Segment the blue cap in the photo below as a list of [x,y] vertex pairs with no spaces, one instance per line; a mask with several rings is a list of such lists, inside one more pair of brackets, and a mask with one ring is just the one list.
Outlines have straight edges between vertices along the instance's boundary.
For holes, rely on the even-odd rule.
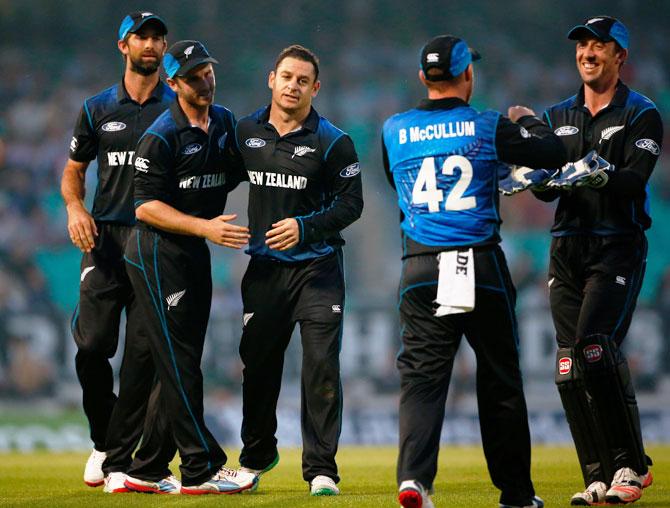
[[[423,48],[421,54],[421,67],[427,80],[432,81],[443,81],[456,77],[466,70],[469,64],[481,58],[480,54],[475,50],[469,48],[465,41],[452,35],[440,35],[430,40]],[[429,73],[429,69],[437,69],[442,72],[436,73]]]
[[616,41],[622,49],[627,49],[629,45],[629,34],[627,28],[618,20],[612,17],[603,15],[590,18],[583,23],[572,28],[567,35],[568,39],[575,40],[579,40],[586,37],[593,36],[604,42]]
[[121,22],[118,33],[118,39],[122,40],[130,33],[135,33],[147,22],[151,20],[157,24],[162,31],[162,35],[168,34],[167,26],[163,19],[159,16],[153,13],[145,11],[136,11],[127,15]]

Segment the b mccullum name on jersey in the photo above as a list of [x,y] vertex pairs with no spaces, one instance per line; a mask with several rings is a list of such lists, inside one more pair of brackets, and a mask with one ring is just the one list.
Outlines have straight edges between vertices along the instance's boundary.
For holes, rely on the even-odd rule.
[[447,122],[432,124],[425,126],[412,126],[407,129],[403,128],[399,130],[399,144],[404,144],[408,141],[411,143],[429,140],[435,140],[452,138],[456,137],[475,136],[475,121],[458,121],[456,122]]

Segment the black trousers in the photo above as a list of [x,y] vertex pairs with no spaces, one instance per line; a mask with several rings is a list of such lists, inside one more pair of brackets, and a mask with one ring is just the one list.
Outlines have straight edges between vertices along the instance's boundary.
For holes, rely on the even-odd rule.
[[341,251],[330,255],[294,264],[252,258],[242,281],[242,293],[245,321],[240,347],[240,354],[244,367],[242,440],[244,445],[240,458],[241,465],[255,469],[266,468],[277,456],[277,442],[275,434],[277,428],[276,407],[281,385],[284,355],[296,323],[300,324],[303,353],[301,384],[301,423],[303,443],[303,478],[308,482],[318,475],[325,475],[339,481],[335,459],[341,427],[342,395],[339,364],[345,292]]
[[[625,358],[619,349],[628,331],[642,284],[646,265],[647,241],[643,232],[633,235],[609,236],[575,236],[557,237],[552,240],[550,257],[549,278],[550,301],[557,342],[560,348],[573,348],[577,342],[595,334],[607,336],[617,347],[620,358],[625,364]],[[630,426],[623,430],[625,445],[610,443],[609,457],[615,468],[630,467],[640,474],[645,474],[647,470],[635,392],[626,366],[622,373],[611,381],[620,385],[625,400],[621,400],[620,407],[609,407],[610,416],[617,421],[631,421]],[[608,481],[612,478],[600,478],[599,468],[594,470],[580,460],[586,486],[593,481]],[[593,454],[577,449],[580,459]],[[586,393],[592,404],[597,404],[592,393]],[[590,426],[594,423],[590,420],[581,422],[581,426]],[[583,440],[575,438],[575,444],[578,448]],[[614,425],[610,421],[602,425]]]
[[399,295],[402,347],[396,363],[401,377],[399,453],[397,475],[397,482],[413,479],[430,489],[436,476],[440,436],[445,413],[445,404],[455,356],[463,334],[475,352],[477,364],[476,386],[481,434],[484,452],[493,484],[501,490],[500,503],[525,506],[535,494],[530,475],[530,439],[526,406],[519,363],[517,322],[514,309],[516,295],[502,250],[497,247],[475,249],[474,262],[476,276],[475,309],[468,313],[435,317],[438,274],[437,255],[423,255],[407,258],[403,265]]
[[129,463],[130,455],[139,441],[146,411],[148,398],[117,401],[117,397],[113,391],[114,382],[112,368],[109,361],[117,351],[121,313],[126,311],[126,349],[120,373],[121,391],[128,393],[145,389],[147,382],[143,374],[147,359],[146,355],[136,354],[135,345],[143,343],[141,326],[143,319],[132,289],[123,258],[125,244],[132,227],[108,223],[98,223],[98,235],[95,248],[89,253],[84,254],[81,262],[80,299],[72,320],[72,331],[77,347],[75,362],[77,374],[83,391],[83,407],[89,422],[92,442],[98,451],[108,451],[107,438],[109,427],[118,432],[118,423],[123,422],[125,431],[123,436],[124,446],[122,461]]
[[[160,406],[167,419],[181,457],[182,483],[187,486],[198,485],[212,476],[228,459],[205,425],[203,401],[203,379],[200,366],[211,303],[212,288],[209,250],[204,240],[183,236],[157,232],[138,224],[127,244],[126,251],[128,271],[142,315],[160,387]],[[147,449],[137,454],[128,472],[131,476],[147,480],[146,471],[159,470],[166,456],[154,448],[161,440],[155,433],[147,436]]]

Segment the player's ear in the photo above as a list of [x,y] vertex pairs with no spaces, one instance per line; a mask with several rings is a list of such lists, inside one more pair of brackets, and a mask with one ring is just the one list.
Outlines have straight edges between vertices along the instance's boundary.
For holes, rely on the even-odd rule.
[[418,72],[418,75],[419,79],[422,83],[422,84],[426,85],[426,77],[424,72],[421,68]]
[[618,53],[618,56],[619,66],[623,65],[626,61],[628,56],[628,50],[623,48],[622,47]]
[[464,72],[464,74],[465,80],[468,82],[472,80],[473,78],[473,65],[471,64],[470,63]]
[[117,41],[117,46],[119,50],[123,55],[127,55],[128,53],[128,46],[127,41],[125,38]]
[[176,93],[178,92],[178,86],[176,80],[168,77],[167,79],[166,77],[166,82],[172,91]]
[[316,97],[320,89],[321,84],[319,80],[316,80],[313,86],[311,94],[312,98]]
[[274,70],[272,71],[270,71],[268,79],[268,87],[271,89],[273,89],[276,76],[276,74]]

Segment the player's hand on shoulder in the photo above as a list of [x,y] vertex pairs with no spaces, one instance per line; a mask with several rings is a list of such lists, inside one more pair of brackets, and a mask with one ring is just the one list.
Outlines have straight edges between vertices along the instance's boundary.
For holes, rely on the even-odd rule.
[[275,250],[284,251],[292,248],[298,244],[300,240],[300,232],[297,220],[293,218],[287,218],[272,224],[272,229],[266,233],[266,245],[270,248]]
[[229,222],[237,218],[237,214],[227,214],[218,216],[206,222],[204,236],[209,240],[216,244],[235,249],[239,249],[246,245],[250,236],[248,227],[233,224]]
[[508,108],[508,116],[512,122],[517,122],[518,119],[524,116],[535,116],[535,112],[531,109],[527,107],[520,105],[516,105]]
[[95,239],[98,235],[97,228],[94,220],[88,211],[84,207],[79,204],[75,204],[67,207],[68,219],[68,233],[73,244],[83,252],[88,253],[95,247]]

